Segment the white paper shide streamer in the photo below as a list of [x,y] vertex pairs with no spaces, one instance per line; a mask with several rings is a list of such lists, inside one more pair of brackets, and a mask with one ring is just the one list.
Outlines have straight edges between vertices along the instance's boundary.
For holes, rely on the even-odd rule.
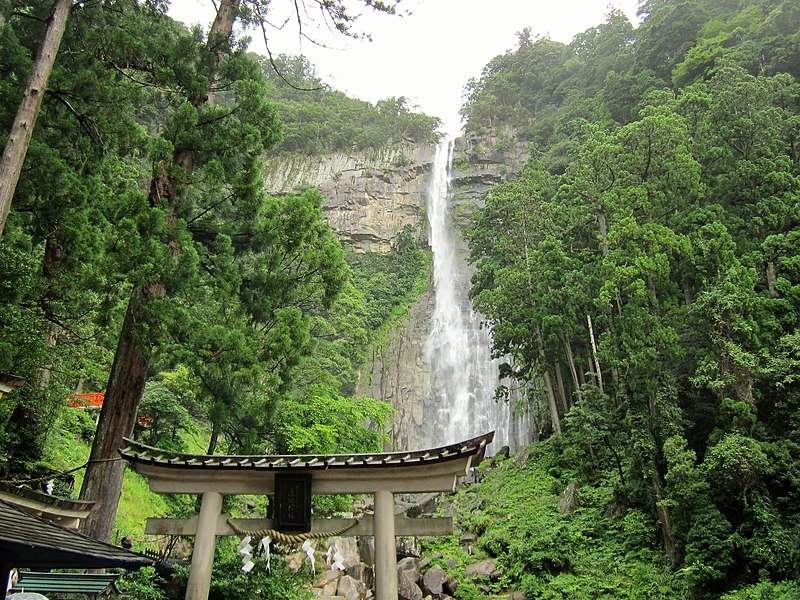
[[306,553],[310,561],[311,565],[312,574],[316,574],[315,570],[314,557],[314,552],[315,552],[310,540],[306,539],[303,543],[302,547],[302,551]]
[[266,569],[268,573],[271,573],[271,561],[270,546],[272,539],[268,536],[261,539],[261,544],[265,554]]
[[250,544],[252,538],[250,536],[246,536],[241,540],[239,553],[242,557],[243,564],[242,569],[243,572],[248,573],[251,571],[255,564],[252,559],[253,555],[253,548]]

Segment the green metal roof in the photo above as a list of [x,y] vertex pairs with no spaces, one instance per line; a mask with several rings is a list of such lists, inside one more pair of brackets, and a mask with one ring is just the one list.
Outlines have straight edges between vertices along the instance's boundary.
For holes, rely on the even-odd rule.
[[114,574],[39,572],[21,571],[18,583],[11,591],[16,592],[31,592],[61,594],[89,594],[118,593],[115,583],[120,575]]

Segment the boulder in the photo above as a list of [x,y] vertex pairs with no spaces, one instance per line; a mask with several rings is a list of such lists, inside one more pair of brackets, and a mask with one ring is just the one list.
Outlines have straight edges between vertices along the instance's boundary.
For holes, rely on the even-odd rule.
[[336,545],[336,546],[344,558],[343,562],[346,569],[361,562],[360,549],[359,543],[357,539],[353,537],[337,537],[335,538],[331,538],[328,548],[333,545],[334,540]]
[[306,554],[302,552],[296,552],[285,556],[285,563],[288,569],[294,572],[298,572],[302,569],[304,561],[309,560]]
[[444,583],[443,588],[446,593],[451,595],[455,595],[457,588],[458,590],[459,582],[454,576],[448,576],[447,581]]
[[515,460],[515,466],[520,469],[524,469],[529,461],[530,453],[530,446],[523,446],[517,450],[514,460]]
[[464,532],[460,537],[459,541],[461,545],[467,545],[475,543],[477,537],[474,533],[468,532]]
[[357,543],[360,560],[368,565],[374,565],[374,536],[360,536]]
[[338,581],[337,595],[344,598],[347,600],[366,600],[368,588],[365,583],[347,575],[343,575]]
[[409,572],[416,573],[416,577],[415,582],[419,580],[420,575],[419,570],[419,559],[412,557],[405,557],[407,558],[400,559],[397,563],[397,567],[398,571],[404,571]]
[[372,567],[360,561],[358,564],[348,567],[346,570],[347,575],[357,580],[364,582],[366,586],[370,589],[374,587],[374,571]]
[[324,598],[328,598],[335,597],[337,593],[338,585],[338,578],[327,582],[321,586],[316,586],[311,590],[319,597]]
[[326,585],[330,582],[338,579],[341,573],[330,569],[326,569],[325,571],[319,572],[313,584],[314,587],[322,587]]
[[403,557],[414,557],[419,558],[422,552],[421,548],[421,544],[418,538],[414,537],[399,537],[396,542],[397,555]]
[[499,579],[500,573],[494,560],[490,559],[485,559],[467,566],[465,572],[468,577],[485,577],[493,581]]
[[443,593],[444,585],[447,580],[447,576],[443,569],[439,565],[435,565],[423,575],[422,584],[422,588],[424,592],[432,595],[438,597]]
[[580,505],[579,496],[578,491],[579,487],[577,482],[571,481],[567,486],[560,496],[558,501],[559,509],[562,514],[572,514]]
[[[423,595],[422,591],[416,582],[418,579],[419,573],[412,571],[398,570],[398,600],[423,600]],[[414,572],[417,576],[417,579],[414,578]]]

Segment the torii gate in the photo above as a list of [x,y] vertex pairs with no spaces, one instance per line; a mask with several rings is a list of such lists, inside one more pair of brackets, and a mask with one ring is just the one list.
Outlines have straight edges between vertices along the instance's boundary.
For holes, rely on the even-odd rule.
[[[349,534],[374,535],[376,600],[396,600],[398,596],[395,536],[400,535],[445,535],[452,532],[451,522],[443,529],[440,520],[397,519],[397,527],[394,512],[394,493],[454,492],[457,480],[483,459],[487,445],[493,440],[494,431],[462,442],[428,450],[367,454],[288,456],[250,456],[194,455],[166,451],[127,440],[130,446],[120,451],[123,458],[134,463],[137,471],[149,478],[149,487],[153,492],[197,494],[202,496],[200,512],[194,520],[159,520],[151,530],[196,536],[185,600],[208,600],[216,536],[236,534],[221,514],[222,495],[271,495],[275,493],[276,476],[296,475],[310,479],[310,494],[374,494],[374,519],[371,533],[367,523],[358,524]],[[412,521],[431,524],[439,520],[439,526],[421,529],[413,526]],[[254,520],[252,529],[265,528],[265,520]],[[240,528],[246,527],[249,520],[235,520]]]

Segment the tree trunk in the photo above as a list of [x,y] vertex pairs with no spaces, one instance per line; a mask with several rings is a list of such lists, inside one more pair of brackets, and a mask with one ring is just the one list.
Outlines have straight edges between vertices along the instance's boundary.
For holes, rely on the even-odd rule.
[[654,466],[650,477],[653,490],[657,517],[662,536],[662,540],[667,557],[674,566],[677,555],[677,544],[675,539],[671,517],[668,508],[662,505],[663,495],[662,487],[659,476]]
[[543,372],[543,377],[546,389],[548,400],[548,406],[551,417],[551,422],[554,434],[561,434],[560,415],[559,417],[558,408],[556,402],[555,395],[550,375],[547,369]]
[[771,260],[766,262],[766,276],[768,287],[769,292],[772,297],[777,298],[781,296],[776,287],[777,275],[776,262]]
[[[45,343],[48,351],[55,347],[58,339],[59,330],[56,325],[51,305],[50,285],[61,261],[61,249],[58,239],[59,222],[55,222],[50,226],[48,235],[46,239],[42,270],[45,283],[45,302],[44,311],[47,318],[47,330],[45,334],[46,339]],[[45,389],[48,385],[52,375],[52,362],[48,362],[39,371],[39,389]]]
[[559,402],[561,406],[561,414],[564,415],[569,411],[569,403],[565,388],[561,370],[560,361],[556,360],[554,366],[554,370],[555,371]]
[[213,455],[216,451],[217,446],[219,439],[219,425],[216,421],[212,421],[212,429],[210,437],[209,444],[207,450],[207,455]]
[[[156,282],[146,286],[137,287],[132,292],[119,340],[90,458],[80,495],[81,499],[101,500],[100,508],[92,512],[83,524],[83,532],[101,541],[109,541],[117,512],[125,466],[117,454],[124,445],[123,438],[131,435],[147,378],[149,364],[144,352],[146,341],[139,338],[134,327],[147,297],[165,294],[163,282]],[[174,225],[180,185],[173,170],[163,165],[151,182],[149,200],[152,206],[160,206],[165,200],[168,204],[167,225]],[[231,34],[239,0],[223,0],[220,4],[207,41],[207,49],[214,53],[217,66],[221,55],[219,49],[221,39],[227,39]],[[173,154],[172,163],[183,168],[186,175],[190,175],[194,167],[194,151],[184,149]],[[205,93],[189,99],[196,108],[207,103],[214,94],[210,87]],[[172,244],[172,252],[177,253],[180,249]]]
[[65,29],[72,5],[72,0],[55,0],[44,36],[21,102],[19,106],[0,160],[0,235],[1,237],[10,209],[12,200],[27,152],[46,88]]
[[540,328],[537,326],[535,329],[535,336],[538,347],[539,354],[544,368],[543,375],[548,401],[548,406],[551,417],[551,421],[554,434],[561,434],[560,418],[556,401],[555,394],[551,378],[548,370],[546,367],[547,363],[545,353],[543,347]]
[[577,370],[569,338],[565,334],[562,338],[563,344],[568,363],[568,366],[573,384],[575,397],[580,401],[581,393],[580,389],[581,385],[578,378]]
[[123,438],[131,435],[135,424],[139,401],[142,395],[147,378],[148,362],[144,355],[135,331],[136,317],[143,301],[141,289],[137,288],[132,292],[121,332],[93,444],[80,495],[82,500],[100,500],[103,504],[96,510],[91,512],[81,527],[84,533],[98,540],[109,541],[114,523],[121,490],[125,466],[117,453],[124,445]]
[[602,374],[598,357],[596,344],[591,316],[587,313],[587,320],[590,336],[591,346],[597,384],[602,393],[604,390],[602,376]]

